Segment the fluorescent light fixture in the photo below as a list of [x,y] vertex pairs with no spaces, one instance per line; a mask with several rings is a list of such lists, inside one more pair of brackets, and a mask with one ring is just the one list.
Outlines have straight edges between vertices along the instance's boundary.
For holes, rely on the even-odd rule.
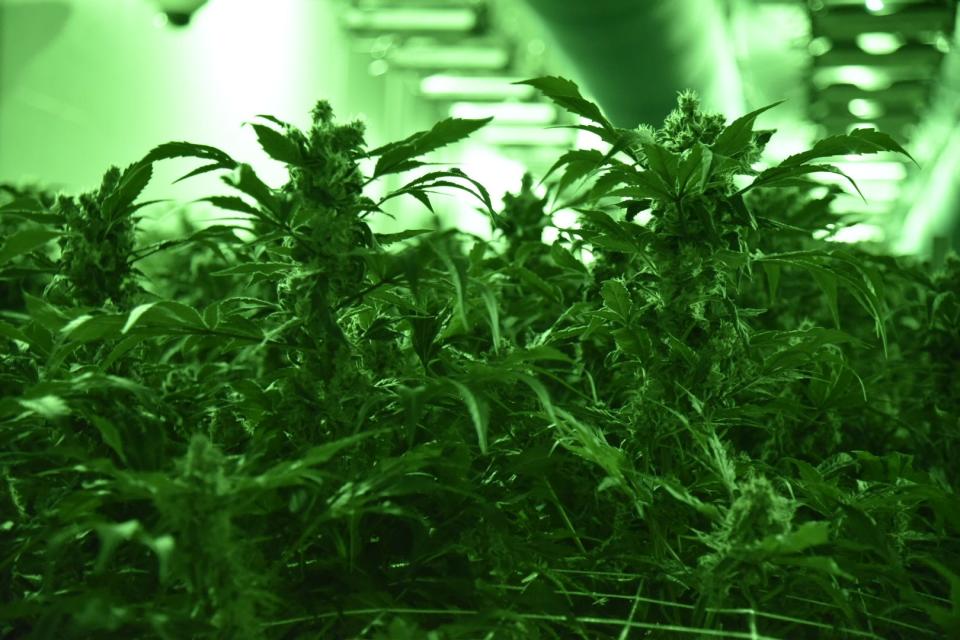
[[857,46],[863,51],[872,55],[886,55],[895,52],[905,44],[904,40],[899,34],[884,32],[865,32],[857,35],[856,40]]
[[467,45],[407,44],[390,52],[388,58],[394,65],[414,69],[445,69],[496,70],[506,68],[510,58],[509,53],[505,47],[490,45]]
[[813,76],[813,82],[819,89],[836,84],[851,84],[867,91],[874,91],[889,88],[892,83],[890,75],[874,67],[858,65],[845,65],[833,67],[823,67],[815,70]]
[[882,116],[885,110],[880,102],[870,99],[856,98],[848,101],[848,109],[851,114],[861,119],[874,119]]
[[557,115],[555,106],[544,103],[518,102],[490,103],[454,102],[450,109],[450,116],[457,118],[477,119],[493,117],[495,123],[523,124],[534,125],[547,125],[555,122]]
[[558,128],[520,127],[494,126],[488,126],[481,129],[470,138],[492,145],[513,146],[544,146],[567,147],[573,146],[576,140],[576,130]]
[[348,28],[367,31],[415,32],[469,32],[477,26],[478,18],[476,11],[468,7],[435,8],[421,7],[384,7],[386,8],[368,9],[351,8],[344,13],[344,22]]
[[882,12],[886,7],[884,0],[864,0],[865,7],[868,11],[873,13]]
[[422,94],[429,97],[449,99],[504,100],[514,99],[521,100],[533,97],[536,91],[533,86],[511,84],[523,78],[483,76],[462,76],[442,74],[436,74],[422,78],[420,88]]

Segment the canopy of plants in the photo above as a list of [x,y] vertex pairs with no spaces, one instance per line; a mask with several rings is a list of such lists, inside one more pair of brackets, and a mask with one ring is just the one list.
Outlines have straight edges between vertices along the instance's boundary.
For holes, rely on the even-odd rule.
[[[307,131],[266,115],[251,126],[265,153],[289,168],[289,182],[271,189],[249,165],[211,146],[185,142],[163,143],[123,170],[111,167],[97,190],[74,197],[37,187],[5,185],[0,208],[0,637],[25,639],[588,638],[960,638],[960,377],[960,260],[932,265],[824,240],[848,221],[829,212],[838,189],[814,182],[833,156],[905,152],[892,138],[870,128],[827,138],[763,171],[753,169],[773,131],[754,130],[762,108],[727,123],[685,92],[660,128],[617,129],[568,79],[545,77],[526,81],[573,115],[608,148],[564,152],[545,177],[526,176],[521,191],[495,206],[484,187],[460,170],[427,163],[424,155],[470,136],[485,120],[448,119],[398,142],[368,150],[361,123],[338,124],[328,103],[318,102]],[[175,157],[200,162],[188,175],[219,173],[225,188],[203,201],[236,216],[201,228],[185,222],[178,238],[150,238],[140,230],[142,195],[156,164]],[[489,217],[496,242],[444,227],[375,234],[368,220],[388,213],[393,199],[409,195],[434,212],[436,191],[467,191]],[[575,211],[578,222],[545,244],[542,232],[557,210]],[[367,185],[387,177],[401,186],[375,201]]]

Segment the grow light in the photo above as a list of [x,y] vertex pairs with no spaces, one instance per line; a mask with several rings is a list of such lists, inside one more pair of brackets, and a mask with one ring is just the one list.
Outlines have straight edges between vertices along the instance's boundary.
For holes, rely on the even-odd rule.
[[509,53],[504,47],[489,45],[440,45],[432,44],[408,44],[389,53],[389,59],[394,65],[414,69],[432,69],[451,68],[477,70],[497,70],[505,68],[509,62]]
[[443,32],[452,33],[469,32],[478,26],[478,16],[475,10],[468,7],[434,8],[402,7],[388,8],[369,9],[351,8],[346,11],[343,18],[346,26],[351,29],[366,31],[409,32]]
[[558,128],[548,129],[531,127],[487,126],[478,131],[475,137],[482,142],[493,145],[514,146],[530,146],[535,147],[542,146],[571,147],[576,141],[576,131],[569,129],[562,129]]
[[884,0],[865,0],[864,5],[868,12],[875,13],[883,12],[886,7]]
[[867,32],[856,35],[856,45],[863,51],[872,55],[887,55],[896,51],[905,44],[904,39],[898,34],[882,32]]
[[459,76],[443,74],[434,74],[422,79],[420,87],[422,94],[430,98],[492,100],[527,99],[533,96],[536,90],[533,86],[512,84],[522,78],[483,76]]
[[877,118],[883,115],[885,110],[882,104],[875,100],[859,98],[855,98],[848,102],[848,109],[850,113],[858,118],[865,119],[872,119]]
[[874,91],[889,88],[892,83],[892,79],[889,74],[873,67],[858,65],[844,65],[833,67],[825,67],[814,70],[813,83],[821,88],[834,84],[851,84],[867,91]]
[[554,123],[557,117],[556,107],[543,103],[512,102],[500,103],[489,103],[455,102],[450,109],[450,116],[455,118],[478,119],[493,117],[495,122],[500,123],[543,125]]

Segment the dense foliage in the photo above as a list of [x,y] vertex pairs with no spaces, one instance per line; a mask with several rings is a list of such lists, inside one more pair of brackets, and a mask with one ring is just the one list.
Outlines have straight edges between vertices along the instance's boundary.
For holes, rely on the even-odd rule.
[[[760,109],[727,124],[686,92],[661,128],[616,129],[568,80],[550,77],[527,81],[584,122],[610,149],[567,151],[544,178],[549,194],[540,196],[530,175],[498,211],[482,186],[457,169],[432,170],[421,156],[466,137],[486,121],[449,119],[396,143],[367,151],[361,123],[337,124],[328,103],[318,103],[308,132],[268,116],[253,127],[265,153],[289,166],[289,183],[271,190],[249,166],[212,147],[179,141],[162,145],[124,170],[110,169],[97,191],[74,197],[6,186],[0,253],[0,633],[9,638],[518,638],[741,637],[923,638],[960,635],[960,500],[957,495],[960,442],[960,260],[939,268],[816,239],[844,224],[828,210],[836,190],[816,186],[810,174],[837,171],[824,157],[904,151],[883,133],[867,129],[829,138],[763,172],[752,169],[773,132],[753,130]],[[154,164],[172,157],[203,160],[189,175],[220,171],[231,193],[205,199],[252,222],[247,234],[230,224],[188,229],[182,238],[144,242],[135,216]],[[409,194],[431,209],[436,188],[469,191],[488,214],[500,246],[449,228],[374,234],[367,220],[394,198]],[[415,170],[418,177],[376,202],[363,194],[374,180]],[[549,245],[540,240],[553,212],[576,210],[579,222]]]

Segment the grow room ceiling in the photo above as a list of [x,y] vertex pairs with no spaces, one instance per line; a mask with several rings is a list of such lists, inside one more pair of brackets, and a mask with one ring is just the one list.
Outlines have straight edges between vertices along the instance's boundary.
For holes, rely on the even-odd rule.
[[586,142],[564,129],[544,129],[545,125],[564,122],[551,106],[540,103],[529,87],[511,86],[510,81],[540,73],[573,76],[620,126],[660,122],[672,106],[677,90],[695,87],[711,107],[731,116],[784,98],[786,103],[761,117],[761,125],[778,129],[766,160],[774,163],[823,137],[872,126],[890,134],[912,152],[922,169],[888,156],[837,160],[840,167],[857,181],[867,202],[852,194],[839,198],[837,210],[862,213],[864,222],[849,239],[885,240],[898,251],[930,251],[934,236],[949,234],[954,222],[945,215],[958,190],[955,179],[938,167],[953,161],[946,142],[956,120],[947,104],[955,100],[957,83],[951,79],[949,57],[955,32],[956,2],[944,0],[677,0],[666,2],[635,2],[631,0],[594,0],[588,3],[527,0],[523,10],[505,1],[353,0],[347,3],[345,23],[360,37],[370,38],[374,73],[413,71],[423,76],[417,88],[423,98],[458,115],[494,115],[498,123],[482,140],[535,167],[535,151]]
[[[860,126],[876,126],[904,144],[921,167],[884,157],[839,161],[861,186],[868,203],[850,195],[838,207],[866,213],[861,238],[882,238],[896,251],[930,252],[936,239],[942,248],[955,233],[960,169],[960,69],[955,52],[956,0],[593,0],[584,3],[549,0],[0,0],[0,179],[17,179],[16,168],[40,178],[41,168],[62,183],[89,182],[83,167],[140,153],[120,145],[147,144],[163,134],[198,138],[194,131],[233,139],[208,139],[231,148],[242,132],[227,128],[256,112],[275,111],[295,122],[303,104],[324,94],[346,115],[365,115],[373,143],[403,136],[443,115],[496,118],[453,158],[491,184],[494,193],[517,188],[523,167],[542,173],[564,148],[596,144],[586,135],[559,126],[573,121],[516,80],[543,74],[574,78],[619,126],[661,122],[681,88],[698,89],[707,107],[730,117],[785,98],[784,104],[762,115],[758,126],[778,129],[765,162],[775,162],[822,137]],[[50,143],[28,145],[29,134],[49,136],[67,150],[49,155]],[[122,134],[117,123],[131,116],[120,108],[138,110],[137,130]],[[168,99],[177,85],[192,91],[193,102]],[[69,149],[89,148],[98,139],[92,158],[71,158]]]

